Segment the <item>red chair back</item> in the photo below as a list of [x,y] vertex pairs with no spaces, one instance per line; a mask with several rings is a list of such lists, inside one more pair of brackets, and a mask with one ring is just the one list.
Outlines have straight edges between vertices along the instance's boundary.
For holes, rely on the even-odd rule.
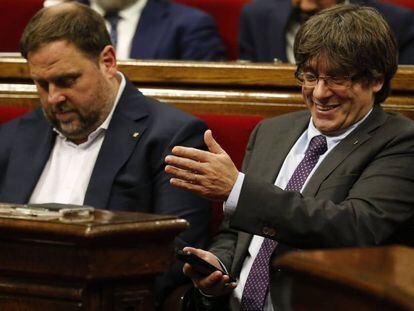
[[[263,116],[247,115],[228,115],[206,114],[196,114],[196,116],[204,120],[212,131],[214,138],[229,155],[239,170],[241,167],[248,141],[251,133],[257,124],[265,118]],[[217,232],[219,226],[223,219],[222,206],[222,202],[214,202],[214,208],[209,230],[211,236]]]
[[5,106],[0,106],[0,124],[7,122],[29,111],[31,109],[23,107]]
[[34,14],[43,7],[43,0],[1,0],[0,21],[0,42],[0,52],[19,52],[19,41],[25,27]]
[[238,58],[238,44],[239,26],[239,22],[242,6],[246,3],[252,0],[173,0],[175,2],[198,8],[208,13],[215,18],[218,30],[228,51],[229,60],[234,60]]
[[410,9],[414,10],[414,0],[384,0],[382,1],[387,2],[402,6],[406,7]]

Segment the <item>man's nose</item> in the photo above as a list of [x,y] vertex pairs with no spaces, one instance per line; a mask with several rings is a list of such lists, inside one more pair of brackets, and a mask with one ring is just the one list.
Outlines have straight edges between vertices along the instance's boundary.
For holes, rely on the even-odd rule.
[[313,90],[313,97],[317,99],[322,99],[327,98],[332,96],[333,94],[332,90],[329,88],[325,80],[321,79],[319,79],[316,85]]
[[48,102],[51,104],[57,104],[62,102],[65,101],[65,97],[59,88],[51,84],[49,85],[48,96]]

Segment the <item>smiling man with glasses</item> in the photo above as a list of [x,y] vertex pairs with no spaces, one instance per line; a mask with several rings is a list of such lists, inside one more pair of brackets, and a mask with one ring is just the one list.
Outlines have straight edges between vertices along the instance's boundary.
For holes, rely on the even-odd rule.
[[414,211],[414,122],[398,114],[386,113],[379,105],[388,97],[391,80],[397,69],[397,49],[395,39],[388,25],[375,9],[350,5],[341,5],[324,10],[310,18],[301,28],[296,36],[294,48],[297,65],[296,77],[302,88],[303,97],[308,109],[266,120],[259,124],[251,136],[242,171],[238,172],[230,158],[213,138],[211,131],[205,132],[205,141],[210,151],[181,147],[173,147],[173,154],[166,158],[166,171],[176,176],[170,181],[175,186],[192,191],[208,198],[223,200],[227,220],[208,251],[192,248],[185,249],[219,267],[223,265],[232,276],[238,278],[238,282],[229,282],[229,276],[217,271],[207,276],[200,275],[189,263],[184,266],[184,273],[191,277],[196,287],[194,301],[201,310],[225,310],[224,306],[232,310],[289,310],[288,289],[283,282],[283,271],[269,270],[270,260],[284,252],[298,249],[380,245],[390,243],[411,243],[414,236],[412,232]]

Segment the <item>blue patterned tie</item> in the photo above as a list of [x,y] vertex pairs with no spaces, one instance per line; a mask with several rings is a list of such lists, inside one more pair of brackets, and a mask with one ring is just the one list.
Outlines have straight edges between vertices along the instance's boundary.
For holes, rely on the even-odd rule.
[[112,44],[114,47],[116,49],[118,37],[118,30],[117,32],[118,23],[121,18],[116,11],[109,11],[105,14],[104,18],[109,22],[111,28],[110,29],[110,37]]
[[[270,258],[277,244],[275,240],[265,238],[251,268],[243,291],[240,308],[241,311],[258,311],[263,309],[269,285],[269,274]],[[317,135],[311,141],[303,159],[296,168],[289,181],[285,189],[285,190],[296,191],[300,191],[310,173],[317,163],[320,156],[326,152],[327,148],[326,138],[322,135]]]

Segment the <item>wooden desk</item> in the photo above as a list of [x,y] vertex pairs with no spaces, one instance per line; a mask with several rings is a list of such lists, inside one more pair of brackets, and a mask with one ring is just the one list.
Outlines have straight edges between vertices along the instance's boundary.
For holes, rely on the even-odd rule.
[[357,311],[370,310],[414,310],[414,249],[400,246],[388,246],[390,247],[364,248],[313,251],[293,252],[283,256],[274,263],[277,269],[281,269],[293,280],[291,291],[293,310],[325,310],[346,311],[353,310]]
[[0,217],[0,310],[153,310],[153,278],[167,269],[173,257],[172,242],[175,236],[187,227],[187,222],[174,217],[139,213],[102,211],[96,210],[92,219],[81,222],[69,222],[57,220],[41,221],[4,218]]

